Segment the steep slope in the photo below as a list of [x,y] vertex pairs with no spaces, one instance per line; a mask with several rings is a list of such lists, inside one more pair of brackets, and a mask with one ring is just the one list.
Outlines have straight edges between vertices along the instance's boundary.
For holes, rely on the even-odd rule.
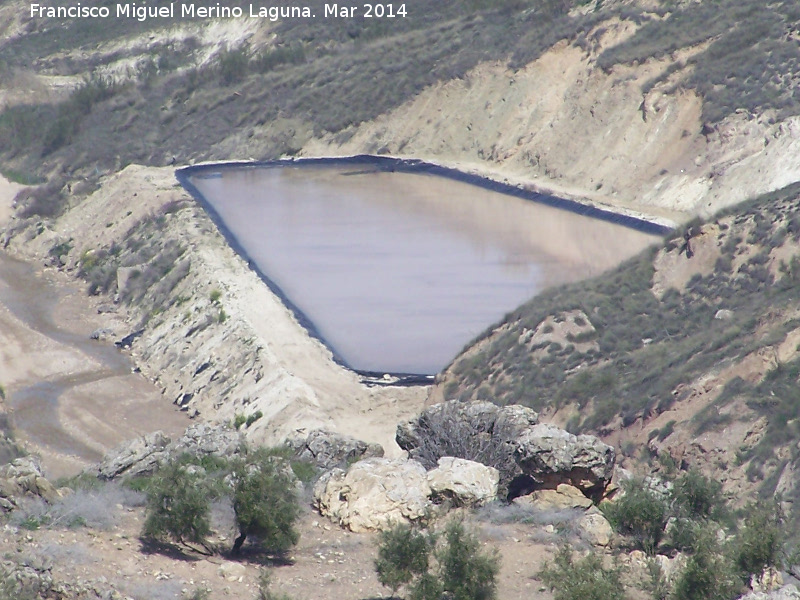
[[790,505],[800,492],[795,474],[798,462],[796,419],[800,368],[800,218],[800,187],[793,185],[707,222],[691,224],[681,235],[598,278],[545,293],[508,315],[503,323],[489,331],[446,370],[433,398],[488,399],[501,403],[522,403],[544,411],[573,431],[596,431],[622,449],[631,467],[644,460],[665,473],[696,467],[716,476],[742,500],[749,489],[767,498],[777,493]]

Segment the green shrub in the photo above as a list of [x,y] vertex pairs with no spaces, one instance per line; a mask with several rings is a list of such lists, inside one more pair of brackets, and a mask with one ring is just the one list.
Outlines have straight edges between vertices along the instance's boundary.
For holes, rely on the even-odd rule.
[[678,517],[672,521],[668,530],[670,543],[676,550],[691,552],[697,547],[698,541],[703,532],[706,522],[685,517]]
[[444,590],[452,600],[490,600],[496,597],[496,578],[499,571],[499,559],[496,553],[486,553],[481,550],[482,545],[476,535],[466,530],[462,521],[452,521],[446,526],[443,537],[443,544],[434,552],[439,565],[439,579]]
[[238,48],[233,48],[222,51],[217,58],[217,64],[222,82],[227,85],[240,81],[246,76],[249,70],[250,55],[249,46],[246,44]]
[[650,555],[654,554],[664,534],[664,529],[669,515],[668,506],[665,500],[649,489],[642,479],[630,479],[623,483],[624,495],[614,502],[607,502],[600,506],[611,524],[618,533],[631,537],[639,548]]
[[[493,600],[496,596],[496,578],[499,571],[499,559],[496,552],[484,552],[476,535],[466,529],[462,521],[455,520],[448,523],[441,537],[430,532],[422,533],[402,524],[381,535],[379,555],[375,565],[379,580],[394,591],[406,585],[409,600],[440,600],[445,597],[449,600]],[[436,564],[430,561],[431,551]]]
[[398,524],[386,531],[381,532],[379,546],[378,558],[375,562],[375,567],[380,583],[392,590],[393,596],[403,586],[408,585],[414,578],[428,572],[429,566],[429,561],[432,548],[432,537],[407,524]]
[[294,490],[294,480],[284,467],[288,468],[288,464],[283,460],[263,451],[257,451],[246,461],[240,460],[234,463],[233,473],[234,477],[233,504],[236,522],[240,534],[235,540],[232,553],[238,553],[247,537],[252,536],[257,537],[264,548],[279,553],[284,552],[298,542],[298,534],[294,526],[299,513],[299,506]]
[[171,539],[183,544],[193,543],[205,546],[210,530],[209,512],[210,508],[210,500],[203,468],[173,462],[161,468],[147,487],[147,497],[146,518],[143,530],[144,537],[162,540]]
[[695,552],[689,558],[684,568],[680,573],[674,585],[672,596],[674,600],[731,600],[739,595],[742,590],[741,582],[732,563],[721,551],[715,537],[715,532],[709,530],[696,545]]
[[617,567],[607,568],[603,566],[602,558],[595,553],[591,553],[579,560],[574,561],[572,548],[565,544],[559,550],[552,562],[547,562],[538,576],[553,592],[555,600],[618,600],[626,597],[621,579],[621,569]]
[[719,518],[724,510],[725,500],[722,495],[722,485],[718,482],[705,477],[699,472],[692,469],[674,481],[671,493],[673,508],[677,515],[692,518]]
[[752,575],[759,575],[766,567],[780,567],[781,563],[783,546],[786,536],[784,532],[781,511],[777,504],[773,502],[762,502],[750,506],[742,528],[734,539],[732,554],[744,582],[747,583]]
[[246,428],[250,426],[262,417],[263,417],[263,412],[259,410],[258,410],[247,417],[245,424]]

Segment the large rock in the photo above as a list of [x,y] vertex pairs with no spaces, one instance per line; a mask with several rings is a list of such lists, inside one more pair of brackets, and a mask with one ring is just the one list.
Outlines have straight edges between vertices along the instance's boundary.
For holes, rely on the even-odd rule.
[[104,459],[97,467],[97,477],[109,480],[123,475],[134,476],[154,473],[162,463],[166,461],[166,449],[171,441],[162,431],[156,431],[118,446],[105,455]]
[[158,431],[127,442],[109,452],[100,464],[95,467],[93,471],[100,479],[112,479],[122,476],[130,477],[151,474],[168,461],[187,453],[196,458],[211,456],[229,458],[237,454],[244,446],[244,439],[241,433],[226,427],[198,424],[189,427],[179,439],[173,442],[163,432]]
[[577,521],[581,537],[591,545],[605,547],[609,545],[613,537],[613,530],[607,519],[598,511],[590,511]]
[[297,458],[314,464],[322,470],[329,470],[335,467],[345,467],[352,463],[365,458],[380,457],[384,456],[384,448],[379,444],[369,444],[351,437],[322,429],[318,429],[310,432],[306,438],[294,438],[287,440],[287,444],[292,448]]
[[591,499],[587,498],[581,491],[573,486],[566,484],[560,484],[554,489],[543,489],[534,491],[530,494],[517,497],[513,500],[514,504],[529,506],[541,511],[556,511],[577,509],[586,510],[590,508],[594,505]]
[[545,487],[554,488],[560,483],[567,483],[576,487],[588,496],[595,496],[602,493],[612,476],[615,462],[615,450],[594,436],[584,435],[576,436],[549,424],[537,424],[527,429],[517,440],[517,446],[514,454],[517,463],[524,473],[541,482]]
[[61,496],[51,483],[45,478],[38,458],[31,456],[26,456],[15,459],[10,463],[0,466],[0,508],[7,511],[12,510],[18,506],[20,499],[27,497],[39,497],[49,503],[53,502]]
[[456,506],[464,506],[473,507],[483,505],[496,499],[500,474],[498,470],[480,463],[463,459],[451,457],[444,457],[438,460],[438,467],[428,472],[427,480],[435,500],[448,499],[453,501]]
[[214,456],[224,458],[229,458],[239,453],[245,446],[245,439],[242,433],[238,431],[225,426],[216,426],[202,423],[190,426],[178,440],[168,446],[167,450],[173,458],[187,453],[196,458],[202,458],[208,456]]
[[416,461],[403,459],[369,458],[353,464],[347,472],[337,468],[324,475],[314,487],[314,504],[321,514],[330,518],[342,526],[355,532],[388,529],[393,523],[418,521],[425,516],[430,506],[428,498],[431,493],[427,480],[425,468]]
[[500,470],[500,492],[514,498],[537,487],[555,489],[559,483],[567,483],[578,488],[587,496],[597,498],[611,479],[615,458],[615,450],[595,437],[586,435],[576,436],[552,425],[539,424],[537,412],[523,406],[515,405],[500,407],[488,402],[466,402],[450,401],[429,407],[416,418],[398,425],[396,435],[397,444],[429,469],[434,467],[440,457],[449,456],[476,461]]
[[538,422],[538,413],[526,407],[517,405],[501,407],[488,402],[470,402],[449,401],[426,408],[417,418],[398,425],[395,438],[399,446],[408,452],[410,457],[420,462],[428,468],[434,468],[440,458],[448,456],[472,460],[500,470],[501,488],[505,489],[508,484],[520,471],[514,461],[514,452],[517,438],[525,431]]

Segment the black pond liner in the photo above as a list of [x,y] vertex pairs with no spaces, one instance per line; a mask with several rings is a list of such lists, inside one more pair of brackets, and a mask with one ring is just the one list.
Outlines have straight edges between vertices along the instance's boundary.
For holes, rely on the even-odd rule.
[[455,169],[418,160],[370,155],[357,155],[343,157],[303,158],[245,162],[233,162],[211,163],[180,168],[175,173],[177,180],[205,210],[229,244],[259,276],[269,288],[292,312],[300,324],[315,338],[322,342],[332,353],[336,363],[358,374],[368,385],[388,385],[403,386],[430,385],[434,380],[434,375],[424,374],[380,372],[355,369],[346,362],[319,332],[315,325],[284,293],[278,285],[259,269],[211,205],[191,182],[191,176],[203,177],[228,169],[256,169],[260,168],[336,166],[349,165],[360,169],[349,174],[361,174],[378,171],[436,175],[504,194],[589,217],[609,222],[652,235],[665,235],[671,228],[645,219],[600,208],[575,201],[544,194]]

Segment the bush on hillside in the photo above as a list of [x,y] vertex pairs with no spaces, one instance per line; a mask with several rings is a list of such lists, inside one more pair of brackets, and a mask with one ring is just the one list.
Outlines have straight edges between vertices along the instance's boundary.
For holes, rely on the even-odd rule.
[[621,579],[621,571],[619,567],[606,568],[603,564],[602,558],[595,553],[591,553],[580,559],[574,561],[572,548],[566,544],[559,549],[552,562],[548,562],[537,576],[553,591],[555,600],[619,600],[625,597],[624,589]]
[[742,528],[736,536],[734,541],[733,558],[744,582],[748,583],[751,576],[761,574],[766,567],[781,567],[783,545],[786,537],[783,528],[781,510],[775,502],[763,502],[750,506]]
[[[447,525],[442,535],[438,536],[431,532],[424,533],[413,530],[408,525],[397,525],[381,536],[378,559],[375,564],[381,582],[395,591],[405,584],[410,600],[441,600],[444,596],[450,600],[494,600],[496,596],[496,579],[499,572],[499,559],[496,552],[484,552],[476,534],[466,529],[462,521],[455,520]],[[416,559],[412,554],[415,550],[421,553]],[[430,561],[431,549],[434,562]]]
[[709,529],[700,537],[695,545],[694,552],[689,558],[686,565],[680,573],[674,585],[672,596],[675,600],[731,600],[739,596],[743,588],[735,567],[730,558],[723,553],[716,539],[716,532]]
[[142,536],[159,540],[170,539],[182,544],[193,543],[206,547],[206,541],[210,531],[210,499],[204,470],[195,466],[173,462],[161,468],[151,480],[147,490],[146,518]]
[[722,487],[721,483],[711,480],[695,470],[690,470],[674,481],[671,494],[674,512],[679,515],[694,518],[720,518],[724,512],[725,500],[722,494]]
[[623,483],[623,495],[614,502],[604,503],[601,507],[606,517],[617,532],[633,539],[637,546],[649,555],[655,554],[656,550],[664,535],[664,531],[669,515],[668,505],[665,499],[649,489],[642,479],[631,479]]
[[287,463],[266,451],[258,451],[246,461],[242,460],[234,464],[233,472],[234,476],[233,504],[237,526],[240,534],[235,541],[232,552],[238,553],[247,537],[252,536],[257,537],[265,549],[280,553],[284,552],[297,543],[299,537],[294,525],[299,515],[299,506],[295,492],[295,482]]
[[429,566],[429,561],[432,548],[432,537],[409,525],[399,524],[386,531],[381,532],[378,558],[375,562],[375,567],[380,583],[391,590],[394,596],[402,586],[408,585],[413,579],[427,573]]

